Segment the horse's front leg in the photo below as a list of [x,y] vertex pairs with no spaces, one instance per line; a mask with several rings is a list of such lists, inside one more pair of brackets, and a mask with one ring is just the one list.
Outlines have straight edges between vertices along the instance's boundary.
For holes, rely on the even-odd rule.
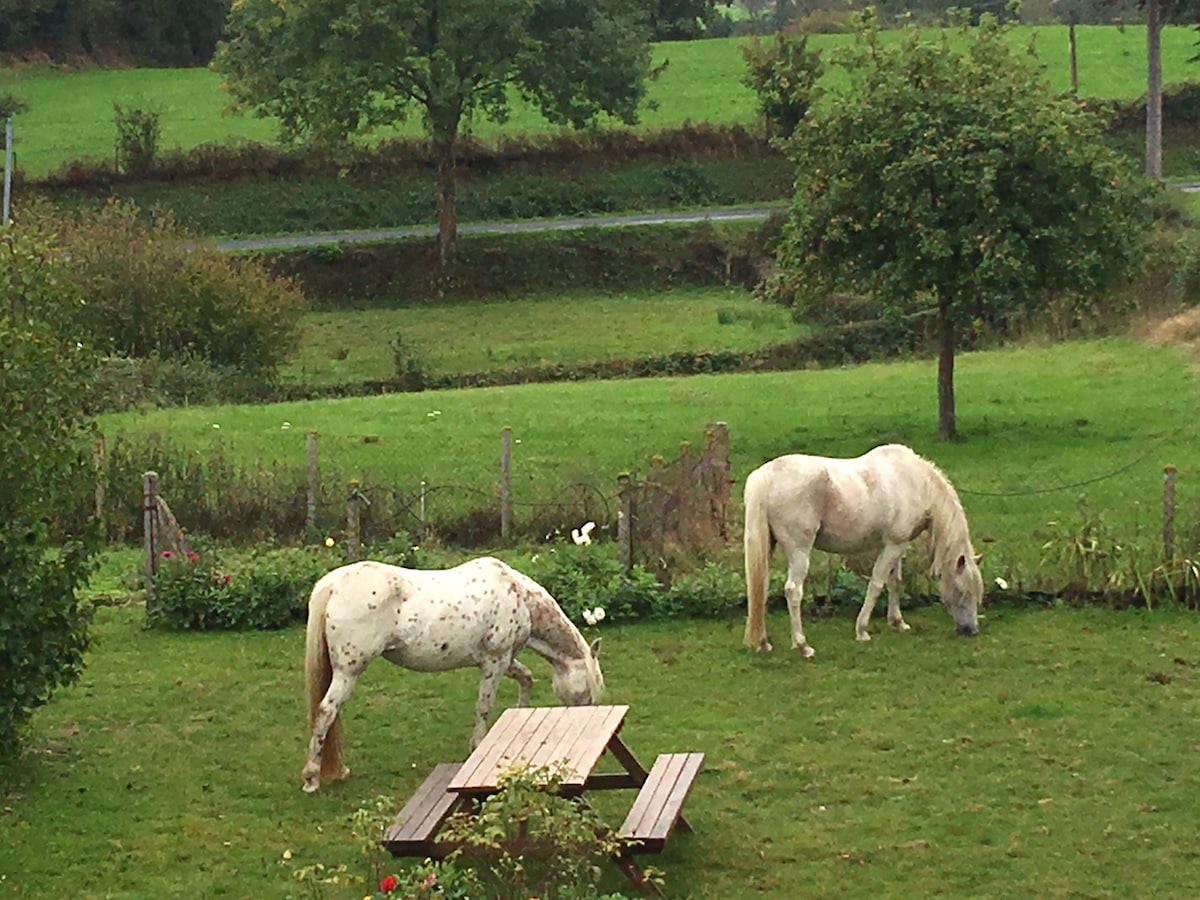
[[514,658],[507,671],[506,674],[517,682],[520,688],[518,706],[525,707],[530,706],[530,697],[533,680],[532,674],[528,667]]
[[[892,576],[892,571],[899,561],[904,551],[904,546],[886,545],[878,556],[873,566],[864,601],[856,620],[856,639],[861,642],[869,641],[868,624],[877,599]],[[889,621],[891,621],[891,599],[889,595]],[[897,599],[896,613],[899,612]]]
[[806,658],[812,657],[815,651],[807,642],[803,629],[802,618],[803,587],[810,561],[809,553],[797,550],[788,553],[788,576],[784,588],[788,608],[791,627],[791,647]]
[[487,719],[493,706],[499,682],[513,661],[511,658],[503,659],[492,657],[485,657],[479,664],[481,674],[472,736],[469,745],[469,751],[473,752],[486,734],[488,729]]

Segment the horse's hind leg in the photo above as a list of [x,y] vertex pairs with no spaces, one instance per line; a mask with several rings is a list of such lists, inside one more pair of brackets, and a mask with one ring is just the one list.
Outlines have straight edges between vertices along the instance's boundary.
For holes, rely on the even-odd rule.
[[[895,576],[893,571],[898,564],[904,552],[904,546],[886,545],[878,556],[873,566],[864,601],[856,620],[856,639],[861,642],[869,641],[868,624],[877,599],[887,583],[890,587],[891,579]],[[889,621],[892,621],[891,612],[892,597],[889,593]],[[899,613],[898,598],[896,604],[896,612]]]
[[788,608],[791,627],[791,647],[805,657],[812,657],[815,651],[807,642],[804,634],[802,620],[803,587],[810,563],[810,551],[794,548],[788,548],[787,556],[788,562],[788,574],[784,589]]
[[520,691],[518,706],[525,707],[530,706],[530,696],[533,680],[532,673],[529,668],[519,661],[514,659],[505,674],[517,681]]
[[895,629],[902,632],[910,631],[910,627],[904,620],[900,608],[900,596],[902,559],[898,559],[887,577],[888,602],[887,619],[889,624]]
[[[340,708],[348,698],[357,679],[357,675],[338,670],[333,673],[330,685],[320,704],[313,725],[306,763],[302,772],[304,792],[315,792],[320,786],[321,766],[321,756],[328,733],[336,718]],[[349,775],[349,769],[342,765],[338,778],[343,779]]]

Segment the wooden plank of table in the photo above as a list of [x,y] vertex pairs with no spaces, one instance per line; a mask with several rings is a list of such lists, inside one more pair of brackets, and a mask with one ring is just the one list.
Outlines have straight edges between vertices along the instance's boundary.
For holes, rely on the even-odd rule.
[[538,767],[564,761],[568,769],[562,786],[572,789],[581,789],[610,739],[620,727],[628,706],[602,706],[598,707],[544,707],[506,710],[451,783],[450,790],[469,793],[486,793],[496,790],[500,771],[515,763]]
[[464,763],[449,785],[449,790],[459,791],[476,789],[479,775],[494,769],[498,760],[512,747],[519,746],[523,731],[530,726],[536,727],[537,723],[548,715],[549,707],[525,707],[506,710],[494,724],[480,744]]
[[568,750],[574,771],[569,779],[564,779],[563,785],[582,787],[611,740],[619,729],[629,706],[592,707],[593,714],[592,719],[587,728],[580,731]]

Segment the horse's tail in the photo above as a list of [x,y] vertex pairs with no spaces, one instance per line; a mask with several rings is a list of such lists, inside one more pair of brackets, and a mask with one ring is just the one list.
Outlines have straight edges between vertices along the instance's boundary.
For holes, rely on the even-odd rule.
[[[305,678],[308,702],[308,723],[311,731],[317,716],[320,705],[331,684],[333,672],[329,652],[326,633],[326,615],[328,603],[332,592],[332,586],[322,579],[314,588],[309,600],[306,639],[305,666]],[[321,777],[332,779],[340,777],[342,767],[341,754],[340,715],[336,715],[328,730],[321,752]]]
[[747,602],[747,618],[744,639],[746,645],[755,649],[766,649],[768,642],[765,621],[765,612],[771,547],[771,534],[763,497],[754,472],[745,481],[744,496],[745,519],[744,530],[744,556]]

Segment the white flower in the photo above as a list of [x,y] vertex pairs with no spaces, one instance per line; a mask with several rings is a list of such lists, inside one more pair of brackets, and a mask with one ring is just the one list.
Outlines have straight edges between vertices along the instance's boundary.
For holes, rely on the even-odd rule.
[[1005,579],[1001,577],[996,577],[995,582],[996,586],[1002,591],[1008,591],[1009,585]]
[[434,410],[427,413],[427,417],[431,418],[435,418],[441,415],[441,410]]
[[216,423],[213,423],[212,428],[215,429],[220,429],[220,425]]
[[531,557],[531,563],[533,563],[537,562],[540,557],[540,554],[534,553]]
[[281,428],[283,430],[287,430],[291,428],[291,423],[286,421],[282,423]]
[[604,620],[606,613],[603,607],[598,607],[593,610],[593,617],[597,623]]
[[333,538],[328,535],[325,539],[325,543],[326,547],[330,547],[330,548],[334,546],[335,542]]
[[580,529],[573,529],[571,534],[573,542],[577,545],[587,545],[591,544],[590,532],[595,528],[595,522],[589,521],[583,525]]
[[590,626],[595,626],[595,620],[593,614],[591,610],[586,609],[581,613],[585,623]]

